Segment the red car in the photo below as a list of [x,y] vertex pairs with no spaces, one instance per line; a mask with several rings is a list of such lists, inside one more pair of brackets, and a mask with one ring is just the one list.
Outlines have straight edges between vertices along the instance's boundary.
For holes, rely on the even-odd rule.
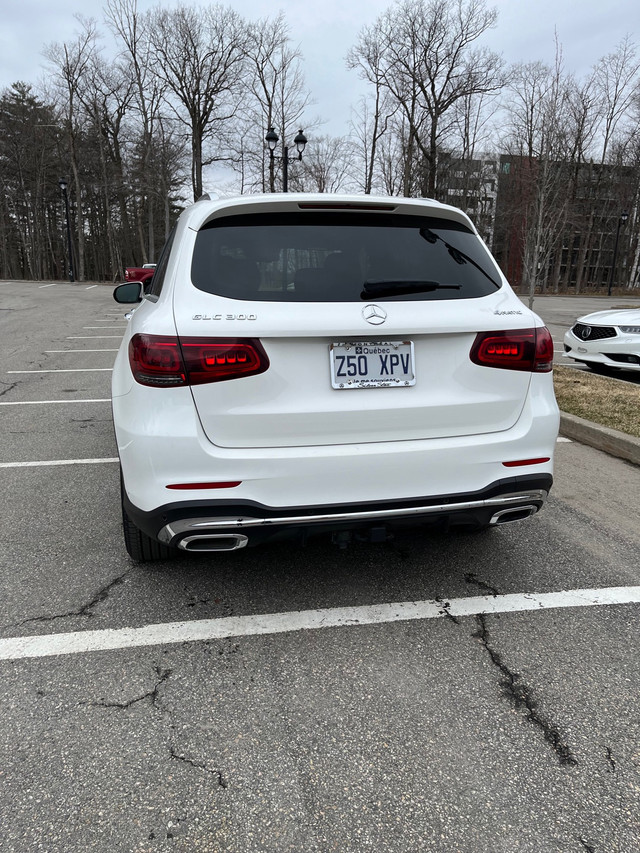
[[125,268],[125,281],[134,281],[145,282],[151,279],[155,271],[156,264],[146,264],[141,267],[129,267]]

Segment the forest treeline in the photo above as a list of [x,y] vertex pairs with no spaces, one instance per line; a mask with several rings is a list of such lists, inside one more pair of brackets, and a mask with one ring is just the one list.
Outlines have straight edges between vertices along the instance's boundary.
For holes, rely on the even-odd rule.
[[[635,44],[628,37],[595,63],[587,77],[579,78],[564,65],[561,44],[556,45],[554,63],[532,62],[509,66],[482,42],[498,15],[484,0],[398,0],[359,33],[346,58],[347,67],[366,82],[367,95],[353,105],[350,126],[341,138],[324,134],[303,76],[303,60],[283,13],[252,22],[223,5],[164,7],[139,12],[136,0],[106,0],[103,22],[81,18],[70,41],[46,45],[43,54],[44,77],[39,81],[17,81],[0,94],[0,278],[61,279],[68,275],[67,202],[74,276],[80,280],[119,280],[125,266],[154,262],[179,210],[211,188],[211,175],[226,193],[270,192],[281,188],[281,170],[263,143],[268,128],[274,127],[282,145],[303,128],[309,141],[302,160],[289,170],[289,191],[349,192],[431,197],[462,206],[484,223],[495,254],[526,289],[579,290],[598,289],[611,280],[612,244],[618,239],[616,283],[629,288],[638,284],[637,212],[640,181],[640,62]],[[66,200],[58,182],[61,176],[67,181]]]

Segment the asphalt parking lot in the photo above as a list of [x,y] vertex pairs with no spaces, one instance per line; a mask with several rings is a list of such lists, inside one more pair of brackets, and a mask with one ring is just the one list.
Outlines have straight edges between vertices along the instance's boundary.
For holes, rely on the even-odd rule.
[[383,545],[357,545],[342,551],[319,540],[302,549],[281,545],[141,566],[130,562],[122,545],[117,461],[109,408],[110,370],[126,321],[108,286],[6,282],[0,284],[2,550],[0,578],[0,812],[0,849],[17,853],[200,851],[215,853],[362,851],[457,853],[632,853],[640,850],[640,529],[638,522],[639,468],[573,441],[558,442],[554,491],[542,513],[527,521],[473,536],[413,533]]

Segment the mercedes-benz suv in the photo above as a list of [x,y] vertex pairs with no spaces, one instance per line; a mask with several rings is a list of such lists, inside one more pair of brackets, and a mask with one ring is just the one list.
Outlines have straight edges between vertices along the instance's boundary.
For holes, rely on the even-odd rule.
[[177,552],[227,551],[281,537],[328,533],[340,543],[357,536],[380,541],[406,525],[485,527],[526,518],[542,507],[550,488],[559,416],[552,385],[553,343],[541,320],[519,301],[465,213],[431,200],[299,194],[273,195],[198,201],[180,216],[149,286],[129,282],[114,289],[118,303],[137,303],[116,359],[113,375],[113,415],[121,465],[124,536],[129,554],[136,560],[164,559]]

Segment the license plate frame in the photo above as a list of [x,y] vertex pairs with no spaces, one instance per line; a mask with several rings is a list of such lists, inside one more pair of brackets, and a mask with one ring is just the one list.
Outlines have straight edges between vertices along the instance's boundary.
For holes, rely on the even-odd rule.
[[394,340],[392,341],[357,341],[335,342],[330,345],[330,373],[332,387],[337,390],[352,390],[370,388],[406,388],[416,384],[414,344],[412,340]]

